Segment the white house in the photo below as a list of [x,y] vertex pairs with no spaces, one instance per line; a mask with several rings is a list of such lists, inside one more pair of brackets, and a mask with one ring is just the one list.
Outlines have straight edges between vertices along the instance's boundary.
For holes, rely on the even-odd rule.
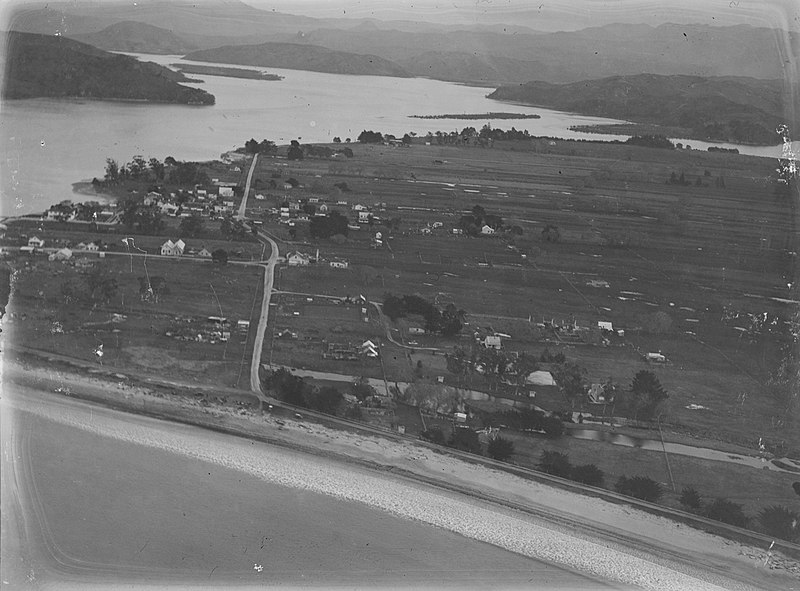
[[361,350],[362,354],[368,357],[374,358],[379,356],[378,348],[372,341],[368,340],[361,345]]
[[62,248],[56,252],[49,255],[48,259],[52,261],[57,260],[61,261],[68,260],[72,258],[72,251],[68,248]]
[[310,257],[304,253],[298,252],[292,252],[287,255],[286,259],[289,266],[307,266],[310,261]]
[[330,267],[334,268],[343,269],[347,269],[349,266],[349,262],[346,260],[331,260],[329,263]]
[[180,239],[174,243],[170,240],[167,240],[161,247],[161,255],[168,256],[182,256],[184,252],[186,246],[184,242]]
[[598,328],[602,331],[606,331],[613,332],[613,324],[612,322],[604,321],[598,321],[597,324]]
[[497,350],[501,349],[502,347],[501,341],[501,337],[497,335],[487,335],[482,342],[483,346],[487,348],[493,348]]
[[91,241],[93,242],[86,243],[84,246],[84,250],[92,252],[96,252],[100,250],[100,249],[99,245],[97,241]]
[[255,197],[256,200],[262,201],[266,199],[266,197],[262,194],[256,194]]
[[175,216],[180,209],[177,205],[170,203],[162,203],[159,205],[160,213],[164,215]]
[[220,198],[229,198],[234,196],[234,192],[232,187],[228,187],[220,186],[218,190],[218,194]]
[[329,208],[327,204],[323,203],[319,206],[318,211],[321,213],[327,213]]
[[370,213],[367,211],[363,210],[358,212],[358,222],[363,224],[364,223],[368,223],[369,221]]
[[487,224],[485,224],[481,229],[481,234],[486,235],[491,235],[495,233],[495,231],[492,227]]
[[203,247],[197,254],[198,257],[205,258],[212,258],[212,253],[205,247]]
[[366,206],[365,206],[361,204],[355,204],[353,207],[354,210],[358,212],[365,211],[367,210]]
[[37,236],[34,236],[29,238],[27,245],[30,247],[36,248],[40,248],[44,247],[45,241]]

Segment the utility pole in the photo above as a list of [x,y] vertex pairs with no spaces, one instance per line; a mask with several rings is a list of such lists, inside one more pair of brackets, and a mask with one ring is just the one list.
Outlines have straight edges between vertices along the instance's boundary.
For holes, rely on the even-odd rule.
[[663,451],[664,453],[669,476],[673,492],[677,492],[671,468],[668,456],[663,438],[663,435],[660,423],[660,419],[661,415],[659,414],[657,418],[657,422]]

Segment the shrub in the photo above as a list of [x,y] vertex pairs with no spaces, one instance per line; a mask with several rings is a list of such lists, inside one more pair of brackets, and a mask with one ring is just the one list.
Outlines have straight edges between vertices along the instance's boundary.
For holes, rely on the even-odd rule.
[[445,438],[443,433],[440,427],[434,425],[420,434],[425,439],[433,443],[441,445],[445,445]]
[[697,490],[690,486],[683,488],[680,497],[680,503],[687,508],[694,510],[700,509],[702,504],[700,495]]
[[595,464],[587,464],[583,465],[573,466],[570,472],[570,479],[580,483],[592,486],[599,487],[603,486],[604,474]]
[[569,478],[571,473],[572,468],[567,455],[559,452],[545,450],[542,453],[539,465],[539,469],[546,473],[565,478]]
[[740,527],[747,527],[750,519],[744,514],[743,506],[723,498],[718,498],[708,506],[705,512],[705,516],[711,519],[726,523]]
[[477,433],[471,429],[467,428],[456,428],[453,432],[450,438],[449,445],[459,450],[480,455],[482,450]]
[[800,514],[790,510],[784,506],[774,505],[765,508],[761,510],[758,516],[759,523],[764,532],[772,536],[788,541],[792,542],[800,539]]
[[657,502],[664,493],[659,483],[647,477],[639,476],[628,478],[622,475],[616,483],[615,488],[619,493],[646,501]]
[[489,456],[498,461],[506,461],[514,454],[514,445],[512,441],[497,436],[495,439],[491,440],[488,446],[488,452]]

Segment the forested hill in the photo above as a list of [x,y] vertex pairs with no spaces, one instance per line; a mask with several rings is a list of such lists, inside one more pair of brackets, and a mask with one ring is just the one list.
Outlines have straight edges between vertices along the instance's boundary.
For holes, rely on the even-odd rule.
[[264,44],[227,46],[189,53],[184,59],[220,63],[313,71],[340,74],[406,77],[410,76],[402,67],[388,60],[375,56],[332,50],[319,46],[289,43],[268,42]]
[[169,30],[144,23],[133,21],[124,21],[110,26],[93,33],[70,36],[76,40],[105,50],[138,53],[173,54],[183,54],[199,48]]
[[606,117],[636,122],[691,129],[693,139],[702,139],[766,145],[780,143],[775,130],[777,125],[786,122],[782,100],[783,83],[778,80],[759,80],[741,77],[702,77],[677,75],[665,76],[648,74],[619,76],[559,85],[542,82],[532,82],[511,86],[502,86],[488,96],[493,99],[516,102],[586,115]]
[[189,104],[215,104],[214,96],[203,90],[184,86],[178,83],[189,79],[180,74],[153,63],[145,63],[128,56],[116,55],[64,37],[11,32],[3,36],[7,49],[2,97],[9,99],[44,97],[71,97],[101,99],[129,100]]

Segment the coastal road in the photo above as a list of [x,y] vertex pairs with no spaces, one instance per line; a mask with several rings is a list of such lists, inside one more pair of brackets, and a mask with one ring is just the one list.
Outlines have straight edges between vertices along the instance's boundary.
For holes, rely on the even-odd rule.
[[243,196],[239,209],[237,217],[243,220],[246,214],[246,206],[248,198],[253,174],[256,167],[257,159],[259,154],[254,154],[250,169],[247,178]]

